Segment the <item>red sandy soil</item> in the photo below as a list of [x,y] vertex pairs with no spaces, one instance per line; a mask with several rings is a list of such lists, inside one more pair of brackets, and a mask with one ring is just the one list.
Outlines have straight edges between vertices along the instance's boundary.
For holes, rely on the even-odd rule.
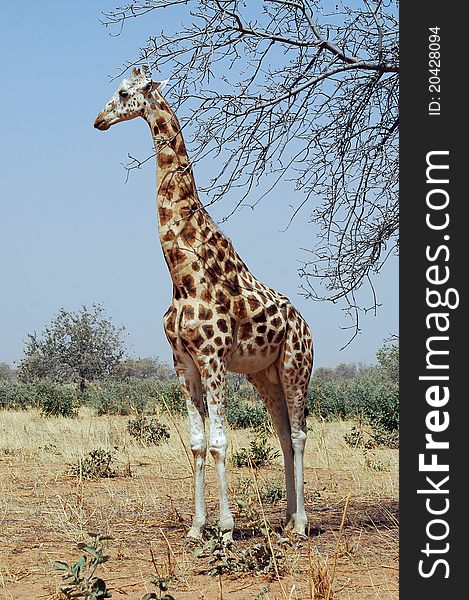
[[[275,532],[270,540],[282,555],[277,566],[283,573],[278,577],[273,568],[267,573],[225,573],[220,576],[210,574],[209,556],[193,557],[191,549],[184,545],[184,536],[190,522],[192,503],[189,484],[172,488],[167,479],[143,475],[79,483],[67,474],[64,465],[31,465],[12,456],[1,456],[0,469],[7,470],[11,487],[9,499],[1,509],[0,524],[0,598],[7,600],[59,599],[60,575],[51,567],[53,560],[64,560],[72,563],[82,554],[75,546],[91,530],[114,536],[106,548],[110,560],[99,567],[98,575],[105,579],[114,599],[139,600],[146,592],[158,590],[149,581],[157,566],[160,575],[172,574],[168,592],[177,600],[309,600],[313,598],[327,598],[328,581],[332,578],[333,599],[389,600],[398,598],[398,507],[396,500],[350,498],[344,528],[338,542],[345,500],[337,495],[312,493],[307,497],[307,512],[311,521],[309,541],[283,540]],[[248,518],[237,515],[234,553],[245,551],[265,541],[260,532],[252,532]],[[156,510],[157,503],[138,506],[125,500],[132,495],[136,480],[141,486],[162,491],[160,509]],[[265,515],[275,531],[281,532],[284,504],[283,500],[277,504],[264,503]],[[313,480],[332,477],[338,491],[344,474],[308,469],[305,476],[307,489],[311,489]],[[319,585],[318,564],[323,565],[326,574],[325,591],[311,589],[314,581]],[[215,524],[217,512],[216,496],[211,496],[207,504],[209,520]],[[168,484],[172,493],[168,496]]]

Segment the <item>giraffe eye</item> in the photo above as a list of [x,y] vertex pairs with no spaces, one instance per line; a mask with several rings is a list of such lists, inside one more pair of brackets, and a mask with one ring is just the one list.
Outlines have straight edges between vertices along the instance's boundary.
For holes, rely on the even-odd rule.
[[125,98],[129,95],[127,91],[123,90],[121,90],[120,89],[119,94],[121,98]]

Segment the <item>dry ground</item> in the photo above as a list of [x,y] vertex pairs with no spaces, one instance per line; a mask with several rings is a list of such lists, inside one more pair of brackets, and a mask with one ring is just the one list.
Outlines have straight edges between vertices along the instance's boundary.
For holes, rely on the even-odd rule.
[[[185,420],[177,417],[177,424],[166,417],[161,417],[171,428],[171,440],[158,447],[139,447],[126,434],[126,417],[93,417],[90,411],[82,410],[78,419],[43,418],[36,412],[0,412],[0,599],[33,600],[57,598],[60,576],[50,567],[53,560],[74,561],[81,555],[75,544],[87,538],[86,532],[92,530],[115,537],[108,547],[110,560],[99,569],[116,599],[139,600],[145,592],[157,590],[148,581],[154,571],[150,549],[161,574],[175,573],[169,590],[176,600],[307,600],[324,597],[315,585],[332,583],[333,597],[338,600],[389,600],[398,598],[398,560],[397,451],[388,449],[365,450],[348,446],[342,437],[351,429],[351,422],[321,423],[310,419],[306,461],[307,510],[311,525],[309,542],[280,543],[275,533],[271,542],[283,552],[283,575],[247,573],[217,577],[208,574],[208,557],[194,558],[190,549],[184,546],[183,539],[190,523],[193,492]],[[116,450],[116,465],[122,476],[87,482],[70,474],[70,467],[91,450],[98,447]],[[257,501],[252,499],[253,473],[248,469],[234,469],[230,462],[228,476],[232,499],[251,499],[253,513],[262,514]],[[250,535],[250,517],[238,516],[235,529],[236,548],[242,551],[263,540],[260,534]],[[209,519],[215,525],[217,518],[216,484],[213,463],[209,458],[207,469],[207,503]],[[283,469],[279,462],[258,471],[257,484],[262,492],[282,479]],[[282,500],[277,503],[263,501],[264,513],[274,529],[280,531],[286,503]],[[231,431],[230,452],[249,444],[249,431]],[[347,496],[350,496],[343,535],[338,536]],[[271,437],[269,443],[278,448],[276,437]]]

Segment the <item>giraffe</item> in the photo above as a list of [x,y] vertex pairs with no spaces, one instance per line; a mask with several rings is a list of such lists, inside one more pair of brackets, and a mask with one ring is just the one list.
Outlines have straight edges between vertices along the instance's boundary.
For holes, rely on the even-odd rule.
[[286,529],[300,537],[304,536],[307,519],[304,500],[304,472],[303,461],[306,438],[305,397],[313,362],[313,347],[309,327],[287,297],[260,282],[236,253],[231,241],[219,230],[199,199],[190,162],[178,119],[161,93],[167,82],[153,82],[144,69],[134,68],[129,78],[120,83],[115,93],[96,118],[94,128],[107,131],[114,124],[140,116],[149,124],[157,161],[157,206],[160,242],[173,284],[173,298],[163,318],[165,333],[173,352],[174,366],[186,400],[190,434],[189,440],[194,462],[195,511],[187,538],[200,540],[206,520],[204,485],[207,439],[205,433],[205,416],[208,411],[209,427],[208,449],[215,462],[218,482],[220,511],[219,526],[227,543],[232,541],[234,522],[229,504],[226,475],[227,439],[224,422],[225,407],[224,392],[227,371],[244,373],[263,398],[279,438],[283,454],[287,497]]

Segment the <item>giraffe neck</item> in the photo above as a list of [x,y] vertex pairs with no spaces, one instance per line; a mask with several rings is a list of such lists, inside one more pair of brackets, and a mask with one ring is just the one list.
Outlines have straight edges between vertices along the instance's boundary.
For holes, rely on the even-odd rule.
[[220,246],[226,248],[232,245],[218,229],[199,200],[192,170],[178,120],[169,107],[165,106],[163,110],[151,113],[147,120],[150,127],[157,157],[157,204],[160,240],[165,258],[175,289],[185,296],[195,297],[195,289],[212,278],[211,257],[216,254]]

